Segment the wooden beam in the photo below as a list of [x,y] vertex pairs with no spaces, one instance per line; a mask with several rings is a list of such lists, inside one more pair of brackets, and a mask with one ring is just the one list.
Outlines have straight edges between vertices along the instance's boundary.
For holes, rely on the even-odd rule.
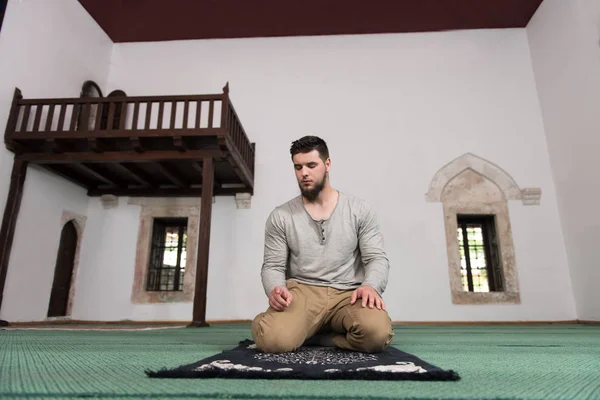
[[41,104],[45,105],[56,104],[87,104],[92,103],[101,104],[113,102],[126,101],[129,103],[136,102],[156,102],[161,101],[170,102],[175,101],[179,102],[188,101],[199,101],[220,100],[222,94],[205,94],[203,95],[184,95],[162,96],[138,96],[116,97],[88,98],[77,97],[69,98],[41,98],[25,99],[21,101],[21,104],[29,104],[34,105]]
[[161,163],[160,162],[155,164],[164,176],[168,178],[172,182],[178,186],[184,188],[189,187],[189,185],[177,170],[171,166],[167,164]]
[[92,176],[97,179],[109,185],[116,185],[116,183],[110,179],[100,172],[96,170],[96,168],[79,163],[71,164],[72,168],[78,169],[84,173],[85,173]]
[[75,184],[76,185],[87,189],[88,187],[87,182],[85,182],[72,175],[70,175],[73,171],[69,169],[69,165],[57,164],[45,164],[40,166],[41,167],[56,175],[61,177],[66,180]]
[[59,143],[52,139],[46,139],[44,142],[44,151],[50,153],[59,153],[63,152],[63,146],[59,145]]
[[[154,188],[142,187],[113,187],[99,186],[101,187],[90,188],[87,194],[92,197],[96,197],[109,194],[117,196],[142,197],[198,197],[202,196],[202,187],[184,188],[162,188],[158,187]],[[247,193],[252,189],[245,187],[227,187],[225,188],[213,187],[213,196],[233,196],[238,193]]]
[[[93,152],[96,153],[102,153],[106,151],[109,151],[110,149],[102,139],[94,138],[88,138],[87,143],[88,141],[88,149]],[[46,139],[47,141],[50,140],[54,140],[54,142],[59,143],[61,143],[60,142],[53,139]]]
[[129,166],[124,164],[116,163],[111,163],[107,164],[114,167],[119,170],[124,172],[128,176],[132,178],[141,184],[147,187],[153,187],[156,185],[150,182],[153,180],[149,176],[138,168],[134,166]]
[[203,185],[202,189],[200,215],[197,257],[195,292],[193,307],[193,319],[189,327],[208,327],[205,319],[206,313],[207,279],[208,271],[211,224],[214,167],[212,157],[203,159]]
[[153,137],[192,136],[221,136],[226,134],[223,129],[219,128],[177,129],[166,129],[122,130],[107,130],[85,131],[81,130],[55,131],[39,131],[17,132],[10,135],[10,139],[15,140],[31,140],[54,139],[85,139],[94,138],[98,139],[109,138]]
[[[191,164],[194,169],[201,175],[203,174],[202,164],[200,162],[196,161],[192,161]],[[220,187],[221,189],[222,184],[219,180],[214,177],[214,181],[215,193]],[[213,166],[215,161],[213,159]]]
[[203,173],[202,164],[200,162],[193,160],[191,163],[193,168],[200,174],[202,175]]
[[11,176],[10,185],[0,232],[0,310],[1,308],[10,256],[12,247],[15,229],[19,213],[28,164],[27,162],[15,158],[14,161]]
[[67,152],[58,154],[38,153],[26,153],[16,156],[21,160],[36,164],[67,163],[73,163],[86,162],[90,163],[97,162],[103,163],[112,162],[120,163],[127,162],[152,162],[167,161],[190,160],[198,160],[207,157],[222,157],[223,153],[219,150],[213,150],[206,149],[202,150],[192,150],[184,152],[172,151],[149,151],[142,153],[138,153],[134,151],[117,151],[100,153],[78,152]]

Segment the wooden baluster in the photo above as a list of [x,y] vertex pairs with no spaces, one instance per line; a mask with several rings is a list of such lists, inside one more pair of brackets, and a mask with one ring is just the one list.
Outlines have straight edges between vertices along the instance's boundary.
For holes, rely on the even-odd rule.
[[152,102],[148,102],[146,105],[146,111],[145,130],[149,130],[150,128],[151,116],[152,106]]
[[199,99],[197,102],[196,119],[196,124],[195,128],[198,129],[200,128],[201,114],[201,107],[202,103]]
[[121,104],[121,110],[119,115],[119,119],[118,128],[121,131],[125,130],[126,116],[127,109],[128,103],[124,100]]
[[[93,123],[92,130],[93,132],[97,132],[100,130],[106,129],[106,126],[102,126],[103,103],[98,102],[96,108],[96,115]],[[97,139],[96,137],[88,137],[88,146],[93,152],[98,153],[103,153],[105,146],[101,139]],[[89,108],[93,107],[94,104],[89,104]]]
[[162,129],[163,118],[164,110],[164,101],[160,101],[159,104],[159,112],[158,116],[157,129]]
[[170,125],[170,129],[173,130],[175,129],[176,115],[177,107],[177,103],[176,101],[172,101],[171,104],[171,112]]
[[81,104],[79,104],[75,103],[74,105],[73,103],[73,111],[71,114],[71,122],[69,125],[69,129],[72,133],[73,132],[77,129],[77,122],[79,119],[79,115],[81,112]]
[[241,147],[242,149],[242,157],[245,163],[247,164],[247,157],[248,153],[247,152],[248,148],[246,143],[244,142],[246,141],[242,141]]
[[[172,138],[174,147],[179,151],[184,152],[187,148],[187,147],[181,136],[173,136]],[[174,131],[176,129],[175,127],[177,107],[177,103],[176,101],[172,101],[170,125],[170,129]],[[184,120],[184,124],[185,126],[185,122]],[[187,106],[187,101],[186,104]]]
[[90,103],[86,103],[82,105],[81,116],[79,120],[81,123],[79,127],[79,130],[86,131],[88,131],[89,127],[89,123],[90,113],[91,104]]
[[184,107],[183,120],[182,129],[187,129],[188,124],[189,108],[189,101],[186,100],[184,103]]
[[246,141],[243,135],[243,131],[242,134],[242,139],[244,151],[244,159],[248,167],[248,158],[249,154],[248,152],[249,148],[249,144]]
[[225,131],[227,131],[229,124],[229,105],[228,98],[225,94],[223,100],[221,100],[222,107],[221,108],[221,128]]
[[36,107],[36,112],[34,120],[34,123],[32,131],[34,132],[38,132],[39,130],[39,128],[43,106],[42,104],[38,104]]
[[[186,144],[181,136],[174,136],[173,138],[174,146],[177,150],[182,151],[188,150]],[[182,125],[182,129],[187,129],[188,122],[189,108],[189,102],[185,100],[184,104],[183,121]],[[172,120],[171,125],[173,129],[174,127],[173,118]]]
[[247,146],[248,144],[247,157],[248,163],[248,167],[251,168],[252,150],[251,142],[250,144],[248,141]]
[[134,103],[134,111],[132,119],[132,130],[137,130],[138,121],[139,111],[139,102],[137,101],[135,102]]
[[[114,126],[114,121],[116,104],[114,102],[110,102],[109,104],[108,102],[108,115],[106,125],[106,129],[110,131],[113,130]],[[106,107],[106,103],[104,103],[103,107]]]
[[213,122],[214,106],[214,102],[212,99],[209,104],[209,109],[208,124],[208,128],[212,128],[213,126]]
[[[138,137],[131,136],[130,140],[133,150],[138,153],[142,153],[145,151],[141,145],[140,141]],[[139,102],[135,102],[133,119],[132,126],[132,130],[138,130],[138,116],[139,112],[140,104]],[[151,103],[147,101],[146,106],[146,116],[144,125],[143,130],[148,130],[149,129],[151,114]]]
[[[103,128],[102,123],[102,119],[103,109],[105,105],[102,103],[98,103],[96,106],[96,117],[94,121],[94,124],[91,130],[95,132],[99,130],[106,129],[105,125]],[[93,107],[93,104],[90,104],[90,108]]]
[[27,131],[29,118],[30,118],[31,108],[31,104],[30,106],[29,104],[25,106],[24,114],[22,122],[20,129],[20,131],[25,132]]
[[55,106],[56,105],[52,104],[49,107],[48,113],[47,117],[44,131],[48,132],[51,131],[53,118]]
[[66,111],[68,106],[67,104],[63,104],[59,107],[61,107],[60,114],[59,112],[59,117],[57,129],[59,132],[64,130],[64,124],[66,113]]

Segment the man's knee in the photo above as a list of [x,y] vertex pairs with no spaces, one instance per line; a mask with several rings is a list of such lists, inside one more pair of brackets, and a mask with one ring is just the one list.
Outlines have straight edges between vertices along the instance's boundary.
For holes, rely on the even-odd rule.
[[[269,315],[264,313],[257,316],[253,321],[251,330],[256,347],[261,351],[269,353],[280,353],[292,351],[299,348],[305,338],[299,338],[294,332],[290,332],[288,327],[283,326],[277,320],[274,315]],[[267,324],[264,318],[269,318],[270,320]]]
[[353,345],[361,351],[370,353],[381,352],[391,343],[394,335],[390,320],[386,313],[381,314],[381,311],[371,310],[361,313],[362,317],[355,320],[351,328],[348,332],[354,341]]
[[362,328],[365,334],[362,345],[363,351],[371,353],[383,351],[391,342],[393,338],[393,331],[390,325],[388,328],[384,325],[373,325],[375,326],[364,327]]

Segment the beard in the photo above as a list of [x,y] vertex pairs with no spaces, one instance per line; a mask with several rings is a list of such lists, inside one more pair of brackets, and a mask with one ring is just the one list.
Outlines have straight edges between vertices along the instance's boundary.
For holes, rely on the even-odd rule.
[[316,199],[322,190],[324,189],[327,177],[327,175],[326,174],[320,182],[315,182],[314,187],[310,189],[305,189],[299,181],[299,185],[302,196],[306,198],[307,200],[312,201],[316,200]]

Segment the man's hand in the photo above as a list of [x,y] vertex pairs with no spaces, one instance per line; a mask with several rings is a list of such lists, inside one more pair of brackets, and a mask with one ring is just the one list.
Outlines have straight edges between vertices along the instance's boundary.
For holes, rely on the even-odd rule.
[[371,308],[377,307],[375,308],[382,310],[386,310],[384,302],[377,292],[370,286],[361,286],[353,292],[351,300],[351,304],[355,304],[358,298],[362,298],[362,307],[366,307],[367,305]]
[[286,308],[291,304],[293,298],[292,294],[288,290],[288,289],[284,287],[279,286],[274,288],[271,292],[269,296],[269,305],[277,311],[282,311]]

